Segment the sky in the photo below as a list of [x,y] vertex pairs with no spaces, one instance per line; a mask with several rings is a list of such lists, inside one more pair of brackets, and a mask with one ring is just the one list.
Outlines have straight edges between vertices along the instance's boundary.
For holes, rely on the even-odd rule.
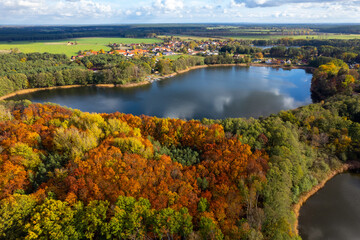
[[360,0],[101,0],[0,0],[0,25],[31,25],[106,24],[149,23],[272,23],[360,23]]

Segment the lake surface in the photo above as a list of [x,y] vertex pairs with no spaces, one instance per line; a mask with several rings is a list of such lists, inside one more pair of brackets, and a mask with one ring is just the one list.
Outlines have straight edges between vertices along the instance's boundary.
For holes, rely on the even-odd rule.
[[303,240],[360,240],[360,174],[345,173],[336,176],[328,182],[326,184],[324,188],[319,191],[306,202],[301,208],[299,222],[299,232]]
[[216,119],[231,117],[253,117],[266,116],[280,111],[294,108],[311,103],[310,88],[312,74],[307,73],[302,69],[285,70],[268,67],[235,67],[212,67],[195,70],[144,86],[133,88],[112,88],[84,87],[65,89],[45,90],[18,96],[11,99],[28,99],[34,102],[51,102],[88,112],[104,112],[108,113],[117,111],[137,115],[145,114],[151,116],[191,119],[211,118]]

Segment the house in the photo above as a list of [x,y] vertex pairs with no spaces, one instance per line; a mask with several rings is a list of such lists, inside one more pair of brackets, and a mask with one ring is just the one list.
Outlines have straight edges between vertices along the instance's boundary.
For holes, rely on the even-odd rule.
[[175,54],[171,51],[167,52],[163,52],[162,54],[165,56],[173,55]]
[[191,55],[196,55],[200,53],[200,51],[193,51],[188,53]]
[[148,50],[138,49],[136,49],[129,52],[136,54],[141,55],[142,55],[148,52]]
[[127,51],[123,50],[116,50],[114,51],[121,55],[124,55],[124,57],[127,53]]

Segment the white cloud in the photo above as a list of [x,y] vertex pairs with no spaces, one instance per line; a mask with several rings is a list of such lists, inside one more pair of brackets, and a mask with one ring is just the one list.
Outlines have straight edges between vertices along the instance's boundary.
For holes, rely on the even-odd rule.
[[30,23],[29,20],[33,23],[36,21],[48,24],[53,22],[53,20],[67,18],[72,18],[76,19],[88,17],[89,18],[106,18],[110,17],[114,14],[110,4],[104,4],[90,0],[62,0],[58,1],[48,0],[0,0],[0,20],[5,19],[20,18],[26,23]]
[[245,5],[246,4],[239,1],[232,0],[230,1],[230,5],[231,9],[233,7],[244,7]]
[[166,13],[174,12],[178,12],[182,10],[184,8],[184,4],[183,0],[155,0],[152,5],[153,5],[154,10],[158,10],[162,11]]
[[140,7],[126,10],[126,15],[127,19],[130,19],[134,21],[141,22],[141,20],[148,22],[153,19],[167,17],[171,16],[172,18],[177,19],[182,18],[187,11],[187,9],[185,9],[185,5],[183,0],[154,0],[147,5],[145,4]]
[[132,13],[132,11],[128,9],[128,10],[125,11],[126,16],[127,15],[131,15]]
[[[338,2],[338,0],[233,0],[238,4],[245,4],[245,6],[250,8],[261,7],[274,7],[289,4],[308,3],[321,3],[334,2]],[[343,0],[343,2],[355,2],[352,0]]]
[[0,1],[1,10],[3,11],[26,10],[35,10],[39,8],[41,8],[45,1],[31,0],[4,0]]
[[360,22],[360,0],[142,0],[138,1],[120,0],[0,0],[0,24],[6,24],[10,23],[17,24],[70,24],[68,23],[87,24],[97,23],[101,24],[112,23],[185,22],[301,22]]
[[89,16],[97,18],[104,17],[109,17],[113,14],[112,9],[110,5],[103,4],[89,0],[81,0],[77,1],[62,1],[58,2],[55,4],[53,9],[49,9],[50,13],[54,15],[61,16],[65,16],[82,17]]

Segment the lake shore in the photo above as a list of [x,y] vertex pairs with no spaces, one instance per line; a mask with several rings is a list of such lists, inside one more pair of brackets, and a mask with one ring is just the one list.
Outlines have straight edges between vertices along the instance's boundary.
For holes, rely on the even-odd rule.
[[13,92],[0,97],[0,101],[16,96],[44,90],[63,89],[80,87],[87,86],[105,87],[110,88],[116,87],[127,88],[137,87],[145,85],[150,84],[154,81],[162,80],[173,77],[179,74],[181,74],[197,69],[212,67],[225,67],[236,66],[247,67],[251,66],[258,67],[268,67],[277,68],[290,69],[288,70],[295,69],[299,69],[312,70],[312,67],[302,66],[294,65],[296,66],[275,65],[271,64],[255,63],[246,64],[242,63],[243,64],[223,64],[205,65],[201,65],[190,67],[184,70],[180,70],[180,71],[165,75],[159,76],[161,75],[151,75],[146,79],[151,79],[139,82],[123,84],[100,84],[78,85],[55,86],[51,87],[37,88],[24,89]]
[[35,92],[43,90],[48,90],[57,89],[64,88],[62,89],[71,88],[80,87],[84,85],[67,85],[65,86],[57,86],[42,88],[36,88],[24,89],[16,91],[12,93],[10,93],[1,97],[0,96],[0,101],[2,100],[6,100],[8,98],[13,97],[19,95]]
[[295,224],[294,225],[294,229],[297,236],[300,233],[298,232],[299,222],[300,210],[302,206],[309,198],[315,194],[326,185],[327,182],[337,175],[345,172],[351,170],[360,169],[360,162],[354,161],[342,165],[342,166],[329,172],[325,179],[315,186],[309,191],[301,195],[298,202],[297,203],[293,205],[293,210],[295,214],[296,218]]
[[240,63],[242,64],[224,64],[204,65],[200,65],[187,68],[187,69],[176,72],[169,74],[157,77],[156,80],[159,80],[173,77],[179,74],[185,73],[193,70],[198,69],[216,67],[230,67],[234,66],[247,67],[253,66],[254,67],[268,67],[277,68],[290,69],[288,70],[295,69],[314,70],[315,68],[307,66],[296,65],[292,66],[288,66],[276,64],[255,63],[246,64],[244,63]]
[[121,88],[129,88],[141,86],[146,85],[152,83],[149,81],[144,81],[136,83],[131,83],[119,85],[113,84],[97,84],[79,85],[75,85],[57,86],[41,88],[36,88],[24,89],[16,91],[0,97],[0,101],[5,100],[8,98],[16,96],[44,90],[63,89],[74,88],[88,86],[92,86],[106,88],[120,87]]

